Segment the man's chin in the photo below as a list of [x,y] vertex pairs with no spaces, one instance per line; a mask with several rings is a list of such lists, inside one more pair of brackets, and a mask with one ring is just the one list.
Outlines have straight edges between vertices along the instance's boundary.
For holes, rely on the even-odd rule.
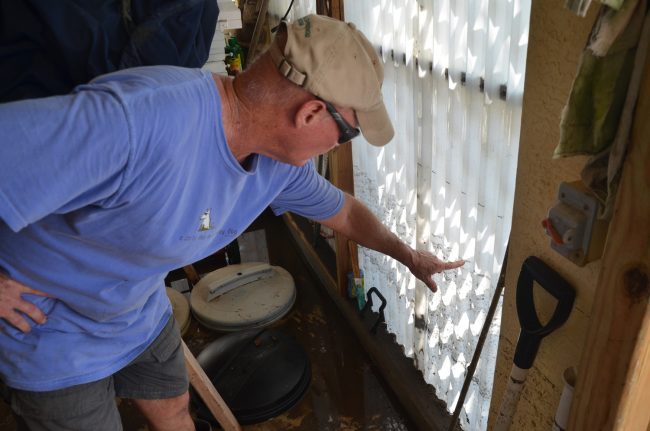
[[305,165],[309,160],[308,158],[307,160],[289,161],[285,162],[287,163],[294,166],[299,167],[301,167]]

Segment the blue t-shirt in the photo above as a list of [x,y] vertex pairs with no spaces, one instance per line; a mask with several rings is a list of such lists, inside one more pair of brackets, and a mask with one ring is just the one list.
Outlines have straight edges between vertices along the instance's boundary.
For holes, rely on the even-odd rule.
[[107,377],[129,363],[158,335],[172,311],[162,282],[168,271],[204,258],[234,240],[269,204],[277,215],[288,210],[315,220],[334,216],[343,206],[343,194],[316,173],[311,163],[299,168],[256,154],[244,170],[227,147],[221,120],[221,99],[210,74],[200,70],[158,66],[125,70],[105,75],[75,89],[70,95],[10,103],[0,106],[0,271],[29,286],[47,292],[51,297],[23,295],[46,313],[49,320],[24,334],[0,318],[0,375],[7,385],[20,389],[42,391],[58,389]]

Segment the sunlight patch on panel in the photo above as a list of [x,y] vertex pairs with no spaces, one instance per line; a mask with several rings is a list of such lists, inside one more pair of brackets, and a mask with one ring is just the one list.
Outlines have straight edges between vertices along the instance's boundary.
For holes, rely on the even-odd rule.
[[451,362],[449,358],[449,356],[445,356],[441,366],[438,371],[438,374],[441,380],[446,380],[450,377],[451,373]]
[[488,44],[490,45],[494,45],[496,41],[498,34],[500,30],[500,26],[499,25],[494,23],[490,19],[488,27]]
[[449,306],[454,300],[456,297],[456,284],[452,281],[447,285],[442,294],[442,302],[445,306]]
[[464,300],[469,297],[473,289],[473,283],[471,275],[467,274],[465,274],[458,293],[458,297],[460,300]]
[[437,291],[437,292],[430,295],[430,303],[429,310],[433,312],[438,311],[440,308],[442,301],[442,296],[439,289],[438,291]]
[[464,355],[461,353],[459,356],[458,361],[451,367],[452,374],[455,379],[459,379],[463,374],[467,365]]
[[463,313],[459,321],[455,326],[454,331],[457,338],[462,338],[467,330],[469,329],[469,319],[466,313]]
[[472,334],[472,335],[477,336],[480,334],[480,331],[485,321],[486,316],[486,312],[483,311],[485,310],[480,310],[475,319],[474,322],[470,324],[470,330]]

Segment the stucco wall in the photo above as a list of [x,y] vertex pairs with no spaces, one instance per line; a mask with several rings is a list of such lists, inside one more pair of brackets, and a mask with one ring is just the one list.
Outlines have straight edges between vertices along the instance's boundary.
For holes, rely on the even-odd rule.
[[[493,425],[512,363],[512,359],[519,332],[519,327],[515,304],[515,287],[522,263],[527,256],[535,254],[555,269],[577,288],[576,304],[568,323],[544,340],[526,383],[513,421],[512,430],[550,430],[562,388],[562,373],[567,366],[578,366],[582,351],[600,265],[598,261],[579,268],[550,249],[549,241],[540,224],[555,200],[560,182],[577,180],[581,169],[586,159],[581,157],[552,161],[551,156],[559,138],[559,123],[562,109],[567,99],[582,51],[596,16],[597,2],[592,4],[587,18],[579,18],[565,9],[560,0],[533,0],[531,18],[517,180],[504,301],[501,333],[490,416],[490,429]],[[541,318],[548,315],[554,307],[553,302],[543,295],[536,295]]]

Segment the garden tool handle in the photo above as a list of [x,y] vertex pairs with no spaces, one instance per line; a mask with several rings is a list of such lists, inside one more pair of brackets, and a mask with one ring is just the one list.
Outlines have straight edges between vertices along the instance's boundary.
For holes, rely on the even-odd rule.
[[373,310],[372,309],[373,304],[372,297],[373,292],[380,300],[381,304],[378,311],[379,315],[377,319],[373,325],[370,331],[372,334],[376,334],[378,326],[381,322],[385,322],[385,316],[384,312],[387,302],[383,295],[379,291],[376,287],[371,287],[367,294],[367,301],[364,307],[360,312],[361,316],[363,317],[367,309]]
[[[521,330],[515,351],[514,364],[523,369],[529,369],[532,365],[542,339],[566,322],[572,309],[575,298],[575,290],[564,278],[538,258],[530,255],[524,262],[518,279],[516,295],[516,304]],[[533,289],[535,281],[558,301],[550,320],[544,325],[539,321],[534,302]]]

